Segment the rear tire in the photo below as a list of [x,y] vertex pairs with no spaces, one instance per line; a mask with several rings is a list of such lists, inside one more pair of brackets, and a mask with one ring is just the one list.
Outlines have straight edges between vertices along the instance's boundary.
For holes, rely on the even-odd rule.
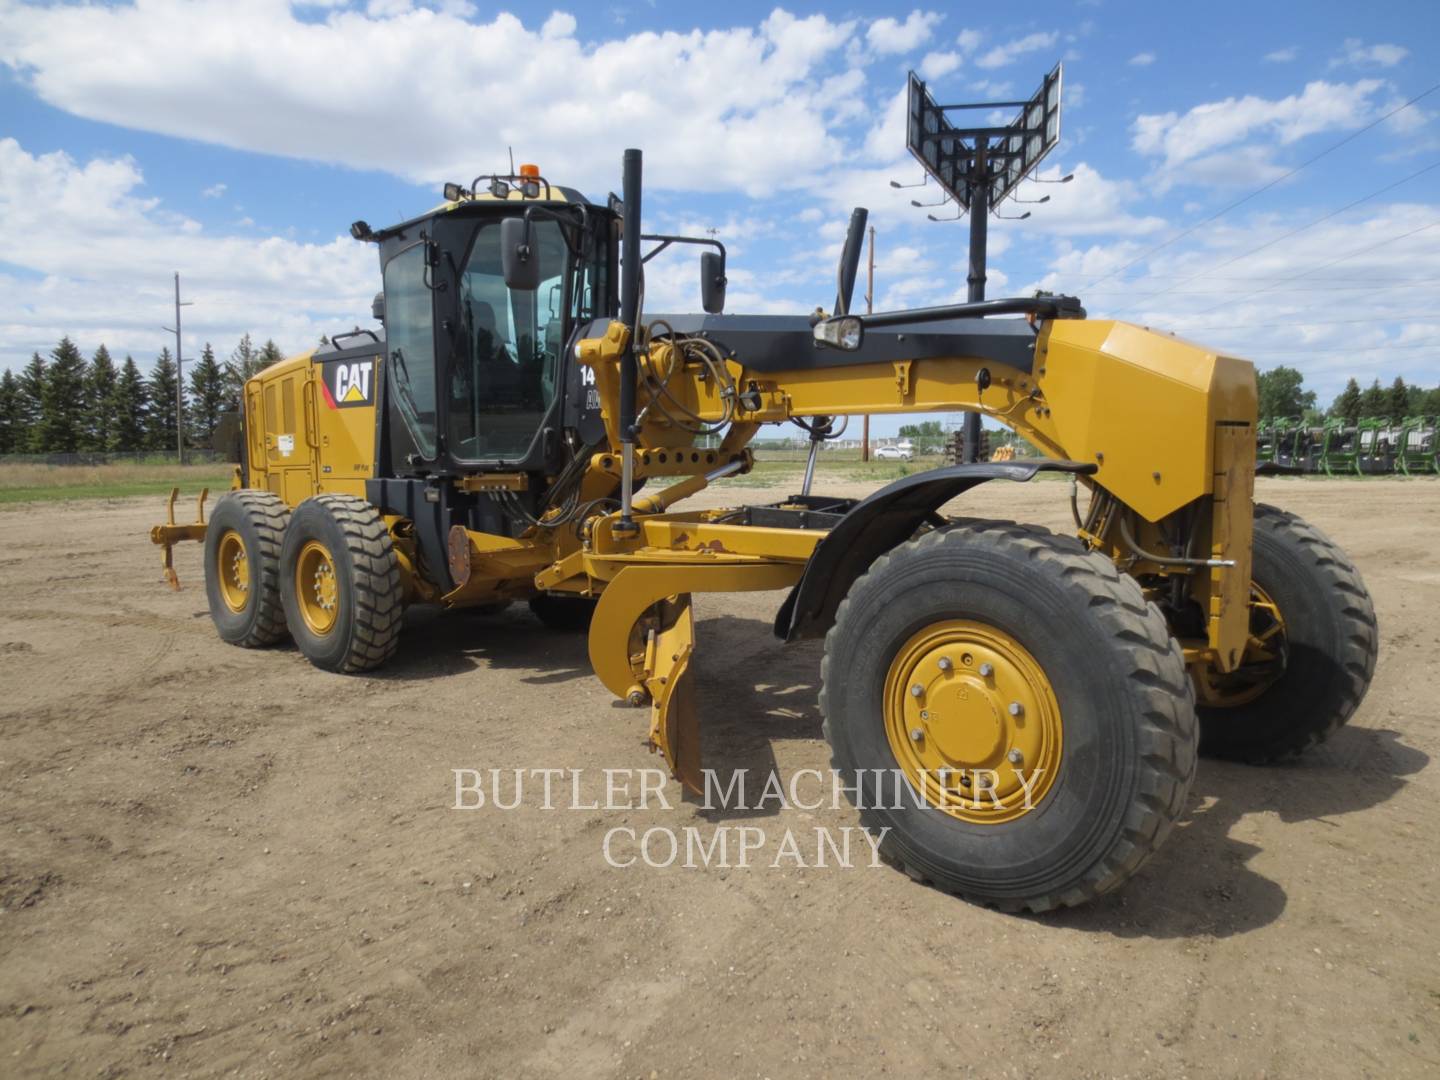
[[[1284,672],[1260,694],[1235,706],[1203,705],[1199,708],[1202,754],[1254,764],[1266,764],[1290,760],[1321,743],[1348,721],[1364,698],[1373,675],[1378,651],[1378,628],[1372,602],[1360,575],[1343,551],[1316,528],[1295,515],[1268,505],[1255,505],[1252,577],[1256,585],[1274,602],[1284,623]],[[1216,683],[1223,691],[1225,678],[1217,677]]]
[[[834,767],[851,790],[861,776],[860,822],[880,838],[880,855],[919,881],[1001,909],[1042,911],[1083,902],[1121,885],[1157,849],[1184,808],[1196,763],[1197,724],[1182,654],[1158,609],[1147,603],[1135,581],[1073,539],[1008,522],[969,522],[928,534],[882,555],[850,590],[826,639],[821,704]],[[909,733],[919,746],[933,745],[952,758],[951,748],[1001,769],[1025,737],[1020,721],[1005,720],[1006,698],[1023,695],[1024,675],[1040,688],[1021,717],[1038,725],[1058,707],[1055,769],[1047,790],[1017,816],[983,817],[894,798],[893,771],[905,773],[903,737],[895,735],[896,665],[921,659],[899,677],[898,701],[920,688],[916,703],[932,702],[923,730]],[[937,628],[941,645],[920,656],[913,644]],[[884,797],[874,788],[876,772],[888,779]],[[981,728],[1003,733],[993,747]],[[996,659],[988,673],[979,663],[985,655]],[[992,651],[986,640],[1010,643]]]
[[272,492],[248,489],[228,492],[217,502],[205,535],[204,560],[207,600],[212,620],[222,641],[248,648],[264,647],[284,640],[287,631],[279,584],[280,551],[290,516],[289,508]]
[[294,510],[280,556],[281,572],[280,589],[288,624],[297,646],[317,667],[334,672],[356,673],[377,668],[393,654],[398,644],[403,605],[399,567],[388,529],[376,509],[364,500],[347,495],[325,494],[306,499]]

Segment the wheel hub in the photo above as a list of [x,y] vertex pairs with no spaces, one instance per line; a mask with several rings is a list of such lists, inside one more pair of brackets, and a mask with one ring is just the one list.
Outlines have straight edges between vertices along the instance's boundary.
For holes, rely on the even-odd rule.
[[323,635],[331,630],[336,620],[338,603],[338,587],[333,560],[327,548],[317,541],[307,541],[300,552],[296,567],[295,588],[299,607],[303,620],[312,632]]
[[217,553],[217,574],[222,599],[229,610],[236,613],[243,611],[248,601],[249,583],[248,557],[242,537],[235,530],[227,530],[221,538]]
[[1235,671],[1223,674],[1216,672],[1207,664],[1197,665],[1195,683],[1198,701],[1204,706],[1236,708],[1257,699],[1283,676],[1288,660],[1288,638],[1285,620],[1278,606],[1260,586],[1252,581],[1251,590],[1251,624],[1245,652],[1239,666]]
[[1011,820],[1033,809],[1050,789],[1058,769],[1062,739],[1059,709],[1049,682],[1036,661],[1017,640],[997,628],[965,620],[953,620],[929,626],[912,637],[896,654],[886,679],[885,708],[886,733],[901,769],[929,804],[967,822],[996,823]]

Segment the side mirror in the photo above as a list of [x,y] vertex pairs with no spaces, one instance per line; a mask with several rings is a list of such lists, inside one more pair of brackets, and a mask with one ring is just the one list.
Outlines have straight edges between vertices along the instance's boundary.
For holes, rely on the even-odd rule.
[[530,229],[525,219],[516,217],[503,220],[500,224],[500,233],[503,277],[508,288],[521,291],[533,291],[537,289],[541,279],[541,268],[538,250],[532,245]]
[[385,319],[385,298],[383,292],[378,292],[372,301],[372,317],[377,321],[383,324]]
[[700,255],[702,307],[707,314],[720,314],[724,311],[727,281],[723,256],[716,252],[705,252]]

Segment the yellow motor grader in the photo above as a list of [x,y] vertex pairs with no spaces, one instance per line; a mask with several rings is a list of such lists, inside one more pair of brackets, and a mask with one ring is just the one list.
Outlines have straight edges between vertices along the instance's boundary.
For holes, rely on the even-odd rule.
[[[361,331],[270,367],[246,384],[238,481],[201,523],[165,525],[152,530],[172,579],[171,544],[201,539],[209,608],[221,638],[247,648],[291,640],[317,667],[342,673],[372,670],[396,652],[407,605],[482,606],[525,600],[548,626],[587,631],[594,672],[615,696],[649,711],[649,739],[688,789],[704,787],[692,678],[694,593],[788,589],[774,627],[783,642],[824,637],[820,702],[834,767],[886,858],[919,880],[1012,911],[1077,903],[1117,887],[1158,847],[1183,809],[1200,752],[1260,763],[1299,754],[1346,722],[1366,692],[1378,648],[1374,612],[1358,573],[1332,542],[1289,512],[1254,504],[1256,384],[1250,363],[1131,324],[1089,319],[1075,298],[1043,296],[863,315],[847,313],[861,241],[853,218],[833,313],[793,316],[724,315],[725,249],[717,241],[641,233],[641,153],[625,151],[623,196],[598,205],[529,168],[449,186],[436,210],[380,231],[357,221],[352,235],[378,247],[384,285],[374,310],[384,331]],[[957,464],[909,475],[858,501],[803,491],[777,504],[685,511],[681,500],[754,463],[748,444],[765,423],[799,422],[817,444],[848,414],[976,411],[1020,433],[1043,458]],[[1028,482],[1044,471],[1069,478],[1075,535],[940,512],[980,482]],[[643,312],[643,265],[660,249],[699,243],[703,316]]]

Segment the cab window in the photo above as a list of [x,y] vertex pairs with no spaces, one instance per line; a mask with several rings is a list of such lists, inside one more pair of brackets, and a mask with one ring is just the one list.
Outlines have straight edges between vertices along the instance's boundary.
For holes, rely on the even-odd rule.
[[387,397],[400,416],[419,452],[426,457],[434,457],[436,450],[436,396],[432,293],[427,283],[424,244],[417,244],[394,255],[385,266],[384,279],[388,362],[385,366],[388,380]]
[[568,253],[558,222],[535,221],[532,234],[546,277],[535,292],[510,291],[503,280],[499,222],[484,223],[477,232],[460,279],[460,339],[450,373],[447,444],[456,459],[474,461],[518,460],[525,457],[556,394],[565,323]]

